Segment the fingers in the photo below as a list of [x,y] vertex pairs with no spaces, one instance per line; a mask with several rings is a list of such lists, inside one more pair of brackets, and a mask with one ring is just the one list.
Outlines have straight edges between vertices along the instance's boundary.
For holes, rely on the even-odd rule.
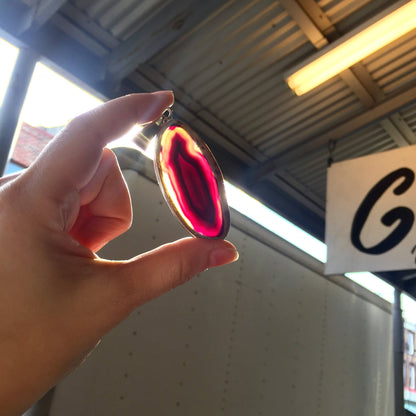
[[42,180],[37,181],[37,185],[42,185],[42,191],[48,193],[54,198],[60,199],[73,189],[80,190],[88,183],[95,173],[101,158],[102,149],[107,143],[123,134],[136,123],[141,124],[158,119],[164,110],[173,103],[173,93],[168,91],[162,91],[152,94],[135,94],[122,97],[108,102],[91,111],[76,118],[49,144],[38,159],[32,166],[37,173],[42,175]]
[[5,184],[10,182],[18,177],[21,173],[22,172],[19,172],[11,174],[1,177],[0,178],[0,187]]
[[160,247],[133,259],[122,267],[114,267],[113,271],[114,276],[113,283],[124,289],[128,297],[135,307],[168,291],[179,285],[184,283],[200,272],[210,268],[230,263],[238,259],[238,254],[235,247],[229,242],[222,240],[207,240],[195,238],[186,238]]
[[132,215],[130,197],[128,189],[120,170],[114,153],[109,149],[105,147],[101,161],[96,173],[92,179],[80,193],[80,204],[81,206],[79,211],[73,211],[73,219],[67,219],[68,223],[64,226],[64,230],[68,231],[77,241],[95,252],[102,248],[107,242],[118,236],[130,227]]

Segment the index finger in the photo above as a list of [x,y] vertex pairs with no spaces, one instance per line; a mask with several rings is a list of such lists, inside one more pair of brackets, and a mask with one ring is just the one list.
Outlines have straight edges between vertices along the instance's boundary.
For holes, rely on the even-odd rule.
[[76,118],[68,124],[56,138],[51,141],[34,164],[42,174],[42,189],[55,198],[62,196],[72,189],[80,190],[87,184],[94,174],[101,158],[103,147],[109,142],[119,137],[135,124],[142,124],[157,120],[166,108],[173,104],[173,93],[169,91],[162,91],[154,93],[134,94],[125,96],[108,102]]

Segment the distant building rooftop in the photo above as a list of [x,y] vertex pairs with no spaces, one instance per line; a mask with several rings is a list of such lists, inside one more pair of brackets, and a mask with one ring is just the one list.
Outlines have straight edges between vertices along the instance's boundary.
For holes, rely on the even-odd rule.
[[28,167],[36,158],[53,137],[54,136],[41,127],[35,127],[23,122],[20,133],[11,158],[12,162],[24,168]]

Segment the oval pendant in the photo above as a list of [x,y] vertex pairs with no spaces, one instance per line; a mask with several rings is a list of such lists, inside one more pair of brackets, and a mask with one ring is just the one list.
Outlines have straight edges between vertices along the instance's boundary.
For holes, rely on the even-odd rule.
[[183,123],[171,119],[163,124],[158,134],[154,163],[157,178],[163,194],[170,208],[187,230],[197,237],[223,239],[227,235],[230,225],[230,215],[226,199],[222,173],[214,157],[206,144],[196,133]]

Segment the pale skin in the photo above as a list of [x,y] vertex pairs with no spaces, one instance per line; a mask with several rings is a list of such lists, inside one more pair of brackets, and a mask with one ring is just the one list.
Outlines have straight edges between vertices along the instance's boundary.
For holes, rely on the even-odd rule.
[[228,241],[187,238],[163,246],[126,261],[112,261],[99,258],[95,253],[108,242],[129,228],[132,214],[129,194],[113,153],[105,147],[108,142],[120,136],[136,123],[142,124],[159,119],[164,110],[173,103],[173,93],[166,91],[150,94],[134,94],[111,101],[73,120],[50,144],[32,166],[19,176],[0,178],[0,416],[20,415],[85,358],[104,334],[125,318],[138,306],[185,282],[203,270],[235,261],[238,256],[234,246]]

